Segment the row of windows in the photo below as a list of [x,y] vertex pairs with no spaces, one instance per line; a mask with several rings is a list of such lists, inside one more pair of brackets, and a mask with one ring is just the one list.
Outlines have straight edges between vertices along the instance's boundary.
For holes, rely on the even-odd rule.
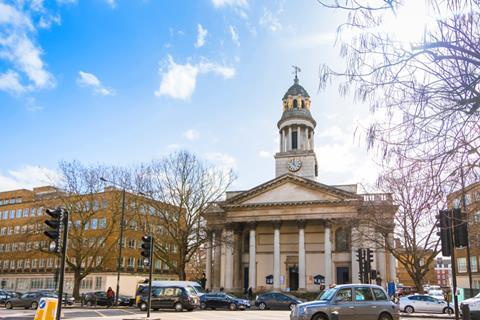
[[[465,201],[467,206],[476,201],[480,201],[480,191],[476,191],[469,193],[465,194]],[[461,208],[462,201],[461,196],[458,197],[454,199],[453,198],[452,204],[453,208]]]
[[[467,258],[465,257],[460,257],[458,258],[457,259],[457,264],[458,272],[461,273],[466,273],[467,271]],[[478,272],[477,258],[476,256],[472,256],[470,257],[471,271],[474,272]]]
[[38,207],[40,208],[26,208],[14,210],[13,209],[9,211],[8,210],[0,211],[0,220],[5,220],[19,218],[33,217],[38,216],[42,216],[43,214],[43,207]]
[[[9,290],[22,291],[22,292],[27,291],[34,289],[55,289],[55,281],[53,277],[47,277],[45,278],[34,278],[30,279],[26,278],[9,279],[2,279],[1,282],[5,285],[4,288]],[[101,290],[102,288],[103,281],[102,277],[88,277],[81,280],[80,287],[81,289],[90,290]],[[71,291],[73,288],[73,278],[65,278],[65,289]],[[94,283],[96,285],[93,287]]]
[[0,206],[3,205],[13,204],[17,204],[22,202],[22,198],[18,197],[19,198],[4,199],[0,199]]
[[94,218],[89,220],[83,221],[83,227],[82,225],[82,221],[77,219],[74,223],[75,228],[78,229],[84,228],[82,229],[87,230],[105,229],[107,225],[107,218],[103,218],[97,219],[98,218]]
[[43,258],[41,259],[26,259],[10,260],[6,260],[0,261],[0,269],[5,270],[3,271],[9,270],[26,269],[49,268],[57,268],[59,265],[59,259],[55,258],[49,258],[45,259]]
[[[43,232],[44,228],[43,224],[39,222],[39,223],[32,224],[20,226],[19,225],[15,226],[5,227],[0,228],[0,236],[19,234],[27,234],[38,233]],[[82,221],[77,219],[74,223],[76,229],[85,228],[83,229],[88,230],[105,229],[107,226],[107,218],[96,218],[85,221],[82,228]]]

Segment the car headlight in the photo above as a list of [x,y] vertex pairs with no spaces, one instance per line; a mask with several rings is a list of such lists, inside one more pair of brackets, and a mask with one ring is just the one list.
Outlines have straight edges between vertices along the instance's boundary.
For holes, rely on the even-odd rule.
[[306,314],[308,310],[306,306],[299,306],[301,307],[296,306],[297,309],[298,307],[299,314]]

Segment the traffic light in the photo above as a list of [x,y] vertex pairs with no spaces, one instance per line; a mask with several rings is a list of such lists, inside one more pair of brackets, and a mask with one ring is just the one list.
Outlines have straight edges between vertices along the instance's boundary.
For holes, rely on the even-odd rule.
[[357,250],[357,260],[359,264],[359,269],[358,278],[361,283],[364,283],[364,276],[365,272],[364,267],[364,250],[360,248],[360,249]]
[[143,242],[141,246],[141,254],[144,258],[144,265],[146,266],[150,266],[152,247],[152,237],[148,235],[146,235],[142,237],[142,240]]
[[442,256],[451,256],[452,248],[452,242],[451,223],[450,210],[441,210],[437,216],[436,216],[438,221],[437,226],[441,230],[436,234],[440,236],[442,251]]
[[59,252],[60,246],[59,246],[61,230],[62,223],[63,217],[63,213],[62,209],[59,208],[55,209],[47,209],[46,212],[52,219],[48,220],[44,220],[47,227],[44,234],[52,240],[49,246],[49,250],[52,252]]
[[458,209],[453,209],[453,214],[455,241],[455,247],[466,247],[468,244],[468,228],[466,219],[466,215],[462,212],[460,208],[456,208]]

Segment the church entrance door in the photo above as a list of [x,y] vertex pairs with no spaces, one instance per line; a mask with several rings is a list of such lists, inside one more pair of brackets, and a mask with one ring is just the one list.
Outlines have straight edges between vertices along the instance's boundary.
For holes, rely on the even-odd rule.
[[293,267],[289,267],[289,287],[291,291],[295,291],[298,290],[299,283],[299,279],[298,268],[297,266],[291,266]]
[[350,283],[349,276],[349,267],[338,267],[336,268],[337,282],[335,283],[340,284],[346,284]]

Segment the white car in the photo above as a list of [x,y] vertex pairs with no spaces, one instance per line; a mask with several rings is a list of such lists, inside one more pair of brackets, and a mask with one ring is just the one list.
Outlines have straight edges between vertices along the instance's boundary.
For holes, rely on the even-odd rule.
[[480,293],[475,296],[475,297],[467,299],[461,302],[461,305],[468,304],[470,311],[480,311]]
[[428,295],[435,298],[440,300],[444,300],[444,294],[442,290],[432,289],[431,288],[428,292]]
[[446,301],[442,300],[426,295],[415,294],[400,298],[400,310],[407,313],[419,312],[426,313],[438,313],[453,314],[453,306],[448,305]]

